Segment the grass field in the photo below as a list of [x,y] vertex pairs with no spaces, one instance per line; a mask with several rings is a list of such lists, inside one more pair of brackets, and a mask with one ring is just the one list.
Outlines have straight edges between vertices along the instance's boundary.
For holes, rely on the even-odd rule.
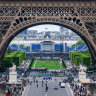
[[[32,65],[33,68],[38,68],[36,67],[41,68],[56,69],[60,69],[60,60],[35,60],[33,64]],[[62,67],[63,69],[63,66]]]

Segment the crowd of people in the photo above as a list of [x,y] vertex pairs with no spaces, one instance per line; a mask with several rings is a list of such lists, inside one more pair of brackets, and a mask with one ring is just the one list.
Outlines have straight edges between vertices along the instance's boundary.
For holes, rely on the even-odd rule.
[[[92,96],[88,93],[87,92],[87,91],[83,85],[79,86],[77,82],[76,84],[74,81],[74,78],[78,78],[78,74],[79,70],[73,66],[73,68],[68,69],[58,72],[60,71],[47,71],[41,72],[43,71],[39,72],[36,72],[40,74],[42,73],[47,75],[48,73],[50,77],[54,77],[52,76],[57,77],[61,75],[59,74],[64,74],[61,76],[65,76],[67,78],[63,80],[64,83],[68,82],[70,84],[70,88],[73,90],[74,96]],[[17,85],[15,84],[13,85],[8,88],[7,89],[6,96],[20,96],[22,93],[22,91],[20,91],[25,89],[20,85]],[[26,86],[27,84],[27,82],[29,83],[29,81],[27,81],[26,83],[26,80],[23,80],[23,83],[25,84],[22,84]],[[30,75],[29,73],[31,72],[28,71],[24,72],[29,74],[26,76],[25,76],[26,74],[23,76],[25,77],[26,77]],[[35,83],[36,81],[37,87],[38,89],[38,80],[35,81],[34,77],[33,80]],[[6,75],[6,78],[4,76],[3,79],[8,81],[7,78],[8,79]],[[43,88],[43,83],[44,83],[42,80],[42,86]],[[46,91],[47,89],[47,84],[46,86]],[[94,80],[94,75],[92,75],[93,77]],[[30,83],[31,85],[32,83],[33,82]],[[24,62],[25,63],[28,61]]]
[[29,79],[24,80],[23,78],[22,80],[22,84],[11,84],[13,85],[9,84],[9,86],[7,83],[6,88],[6,94],[5,92],[6,96],[22,96],[22,92],[24,91],[24,87],[29,83]]
[[[78,83],[76,83],[72,77],[71,73],[74,73],[74,75],[76,75],[76,73],[78,73],[78,71],[75,70],[76,71],[72,70],[71,71],[69,70],[68,70],[66,75],[67,75],[68,79],[66,80],[66,82],[68,82],[70,84],[70,88],[73,91],[73,94],[74,96],[92,96],[87,91],[83,84],[80,83],[80,81],[78,80]],[[33,78],[33,82],[35,82],[38,89],[38,80],[35,79],[35,78]],[[43,83],[44,83],[44,81],[46,81],[47,80],[47,78],[43,78],[43,80],[42,80],[42,87],[43,87]],[[45,83],[46,93],[48,89],[47,83]],[[65,79],[62,81],[65,82]],[[32,82],[29,83],[32,84]],[[45,80],[43,81],[43,80]]]
[[7,83],[9,78],[7,77],[9,77],[8,74],[8,69],[6,72],[0,73],[0,83]]
[[91,96],[87,91],[83,84],[81,84],[79,80],[78,80],[77,84],[74,80],[75,79],[73,78],[78,76],[78,72],[80,72],[76,69],[72,69],[68,70],[67,74],[69,85],[70,83],[70,88],[72,89],[74,96]]
[[74,77],[77,77],[78,75],[78,70],[74,69],[69,69],[71,70],[67,69],[66,70],[58,71],[53,70],[55,71],[29,71],[31,72],[27,71],[25,72],[24,76],[26,77],[30,75],[31,76],[36,76],[40,77],[45,76],[49,76],[52,77],[50,76],[54,77],[58,77],[69,76],[70,78],[69,74],[70,75]]
[[89,77],[92,82],[96,82],[96,72],[88,72],[87,75],[88,79]]
[[71,82],[70,87],[73,91],[74,96],[91,96],[87,91],[83,84],[79,83],[72,83]]
[[7,85],[6,90],[6,96],[21,96],[22,95],[22,91],[25,89],[20,85],[22,84],[14,84],[10,85]]
[[[64,74],[67,78],[68,79],[65,79],[62,81],[66,83],[67,81],[70,85],[70,88],[73,90],[74,96],[92,96],[88,93],[87,92],[87,91],[83,85],[81,83],[81,86],[79,85],[80,83],[76,83],[74,80],[74,75],[75,77],[78,73],[78,70],[75,70],[71,69],[63,72]],[[10,87],[6,90],[8,90],[6,94],[6,96],[20,96],[22,93],[21,89],[22,91],[22,89],[25,90],[22,88],[21,88],[20,84],[19,86],[17,85],[15,85]],[[23,81],[24,84],[22,84],[26,86],[28,82],[29,83],[31,86],[32,82],[36,82],[37,89],[38,87],[38,80],[35,79],[37,78],[33,78],[33,81],[30,81],[30,83],[28,79],[26,84],[26,80],[23,80]],[[45,81],[50,78],[43,78],[42,83],[42,88],[44,84],[43,85],[44,81]],[[46,93],[48,89],[47,83],[45,83]],[[58,73],[56,72],[55,72],[56,74]],[[50,79],[52,79],[51,77]]]

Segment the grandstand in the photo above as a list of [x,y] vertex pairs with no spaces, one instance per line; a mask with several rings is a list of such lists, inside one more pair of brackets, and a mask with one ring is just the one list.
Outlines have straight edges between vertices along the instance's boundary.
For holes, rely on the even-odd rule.
[[[54,52],[53,50],[54,53],[61,52],[66,52],[64,53],[71,51],[76,51],[74,50],[79,51],[88,51],[88,47],[85,45],[79,45],[76,47],[70,48],[65,44],[66,45],[64,50],[63,44],[55,44],[54,47]],[[23,48],[17,45],[10,45],[7,47],[13,50],[25,51],[30,52],[30,51],[33,52],[41,52],[41,45],[39,44],[32,44],[32,49],[30,46],[25,46],[27,47]],[[31,50],[29,49],[31,48]],[[44,50],[44,52],[45,52],[45,51]]]
[[40,44],[32,44],[32,48],[31,51],[40,51],[41,47]]
[[30,46],[28,46],[24,48],[17,45],[9,45],[8,48],[9,48],[13,51],[18,51],[16,50],[21,51],[26,51],[26,52],[30,51]]
[[59,60],[61,55],[63,56],[64,61],[65,60],[68,60],[69,58],[69,54],[67,53],[63,53],[61,54],[61,52],[55,53],[48,53],[40,52],[37,52],[33,53],[26,53],[27,57],[28,58],[33,59],[33,58],[42,60],[46,59],[47,60]]
[[69,51],[88,51],[88,47],[85,45],[78,45],[77,47],[69,48]]
[[85,45],[78,51],[88,51],[88,47]]

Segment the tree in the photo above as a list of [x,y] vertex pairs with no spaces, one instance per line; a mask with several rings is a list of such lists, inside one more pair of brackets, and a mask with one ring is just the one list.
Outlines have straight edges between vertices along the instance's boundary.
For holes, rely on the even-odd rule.
[[18,45],[20,46],[18,47],[25,48],[25,45],[21,44],[22,45]]
[[85,45],[87,44],[82,40],[79,40],[78,42],[77,40],[77,43],[72,45],[71,48],[76,47],[74,46]]

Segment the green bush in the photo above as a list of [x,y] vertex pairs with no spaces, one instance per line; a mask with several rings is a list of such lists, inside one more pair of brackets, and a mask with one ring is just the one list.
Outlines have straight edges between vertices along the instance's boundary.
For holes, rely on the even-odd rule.
[[15,64],[15,65],[19,66],[21,63],[26,57],[26,51],[15,51],[11,53],[6,54],[8,53],[5,54],[4,59],[4,66],[7,67],[12,67],[14,62]]
[[87,66],[90,66],[91,61],[90,60],[90,56],[86,56],[85,54],[82,54],[80,58],[81,58],[82,65],[83,64]]
[[6,55],[4,58],[4,67],[8,68],[13,66],[13,57],[12,59],[13,55]]
[[19,54],[22,54],[23,58],[23,60],[26,59],[26,51],[19,51],[18,55]]
[[83,40],[79,40],[77,43],[72,45],[71,48],[75,47],[76,45],[76,47],[80,45],[86,45],[84,41]]
[[17,67],[18,66],[19,66],[23,60],[22,54],[17,54],[14,58],[13,56],[13,61]]
[[89,51],[70,51],[69,54],[70,61],[71,59],[74,63],[74,65],[75,63],[78,67],[80,63],[84,64],[86,66],[90,66],[92,61],[91,55]]
[[74,62],[75,65],[78,66],[79,66],[80,62],[80,57],[78,56],[76,56]]

